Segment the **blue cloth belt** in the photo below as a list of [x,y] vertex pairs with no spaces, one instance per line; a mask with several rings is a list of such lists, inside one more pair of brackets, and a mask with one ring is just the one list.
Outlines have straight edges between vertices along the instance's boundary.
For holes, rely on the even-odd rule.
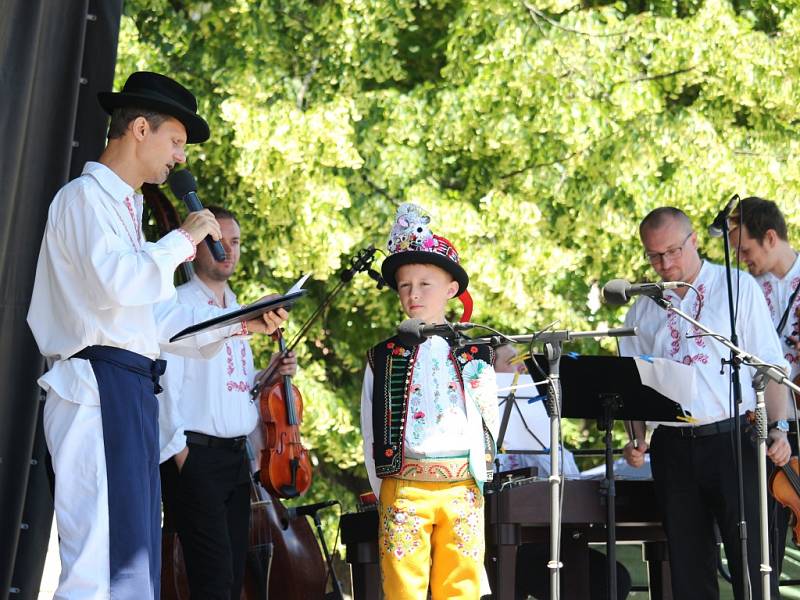
[[153,360],[136,353],[119,348],[99,345],[88,346],[75,354],[70,358],[79,358],[87,360],[94,360],[106,362],[151,379],[154,385],[154,393],[158,394],[164,391],[159,384],[159,377],[164,374],[167,362],[161,359]]

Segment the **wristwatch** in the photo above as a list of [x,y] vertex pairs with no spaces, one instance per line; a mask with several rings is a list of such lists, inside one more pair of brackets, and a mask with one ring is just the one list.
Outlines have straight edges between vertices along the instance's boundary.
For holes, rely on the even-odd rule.
[[789,425],[787,419],[780,419],[770,424],[769,429],[776,429],[780,431],[787,432],[789,431]]

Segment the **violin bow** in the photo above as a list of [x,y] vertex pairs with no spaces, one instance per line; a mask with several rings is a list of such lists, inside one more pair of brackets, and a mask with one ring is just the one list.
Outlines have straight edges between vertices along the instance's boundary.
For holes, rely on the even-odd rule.
[[333,300],[337,296],[347,283],[351,281],[356,273],[367,272],[369,276],[377,282],[378,289],[382,288],[385,283],[379,274],[372,267],[376,250],[375,246],[371,245],[359,251],[350,261],[350,266],[342,270],[339,276],[339,280],[336,285],[327,295],[301,327],[298,332],[284,350],[279,353],[277,358],[271,366],[263,370],[254,383],[250,393],[253,398],[257,398],[263,384],[271,379],[277,369],[281,359],[294,349],[299,342],[303,339],[319,316],[329,307]]

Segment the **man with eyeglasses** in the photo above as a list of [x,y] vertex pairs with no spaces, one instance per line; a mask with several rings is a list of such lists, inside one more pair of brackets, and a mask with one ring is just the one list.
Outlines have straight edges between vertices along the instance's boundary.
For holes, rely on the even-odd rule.
[[[785,358],[791,366],[790,377],[794,380],[800,373],[800,344],[798,338],[800,327],[800,261],[797,253],[788,241],[788,232],[784,217],[775,202],[757,197],[744,198],[730,217],[730,241],[739,261],[745,264],[760,286],[765,296],[774,328],[780,339]],[[780,575],[783,561],[790,511],[780,506],[770,497],[770,508],[771,536],[779,542],[773,544],[772,565]],[[793,454],[797,453],[795,420],[790,423],[785,421],[774,423],[775,427],[788,431]]]
[[[624,324],[638,327],[638,336],[620,340],[620,354],[627,356],[647,355],[679,361],[695,369],[695,386],[691,396],[680,400],[697,421],[691,424],[647,423],[654,430],[649,447],[655,489],[663,513],[671,566],[671,580],[674,598],[719,599],[714,522],[718,523],[733,581],[735,598],[743,599],[738,521],[738,497],[733,438],[734,427],[729,368],[720,373],[721,360],[730,358],[728,348],[704,336],[686,338],[697,333],[687,322],[659,307],[648,298],[640,297],[627,314]],[[677,208],[663,207],[650,212],[640,223],[639,232],[646,257],[662,281],[690,282],[696,291],[685,288],[663,292],[666,299],[711,329],[724,334],[730,330],[724,268],[699,258],[697,236],[687,215]],[[737,332],[740,345],[768,362],[786,365],[777,337],[772,326],[764,297],[754,279],[744,272],[733,277],[738,306]],[[753,600],[762,599],[758,515],[757,458],[754,442],[745,430],[742,436],[745,512],[748,528],[748,565]],[[634,467],[642,466],[647,448],[643,422],[634,423],[634,440],[624,450],[626,460]],[[785,432],[773,428],[769,433],[771,445],[767,455],[776,465],[786,464],[790,451]],[[787,418],[785,396],[778,385],[770,383],[766,392],[769,421]],[[755,407],[751,368],[743,367],[740,373],[743,396],[740,414]],[[772,597],[778,598],[777,581],[773,570]]]

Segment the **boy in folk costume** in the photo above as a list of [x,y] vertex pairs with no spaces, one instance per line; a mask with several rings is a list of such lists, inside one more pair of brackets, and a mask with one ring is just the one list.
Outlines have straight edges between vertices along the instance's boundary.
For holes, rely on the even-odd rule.
[[[384,595],[387,600],[416,600],[426,597],[430,586],[432,600],[479,599],[483,572],[484,536],[483,484],[490,476],[498,425],[493,349],[486,345],[471,345],[454,352],[443,337],[434,336],[414,347],[393,336],[370,349],[363,385],[361,423],[364,439],[365,461],[372,489],[379,499],[379,549]],[[409,316],[430,324],[444,323],[447,300],[456,296],[469,308],[468,277],[461,265],[455,248],[445,239],[430,233],[429,218],[413,203],[400,206],[388,243],[390,254],[383,262],[382,274],[388,285],[397,291],[403,310]]]

